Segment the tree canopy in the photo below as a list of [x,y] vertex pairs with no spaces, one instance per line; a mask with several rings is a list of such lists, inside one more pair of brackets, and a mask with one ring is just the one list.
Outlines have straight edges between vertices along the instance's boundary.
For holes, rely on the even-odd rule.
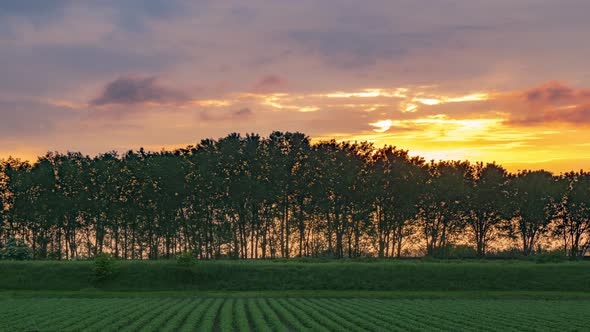
[[159,259],[189,252],[202,259],[227,258],[268,258],[305,256],[342,258],[367,256],[392,257],[412,255],[449,256],[456,246],[467,246],[479,257],[503,249],[518,248],[526,256],[544,248],[555,247],[573,257],[585,256],[590,246],[590,173],[579,171],[556,176],[544,171],[522,171],[513,175],[499,165],[456,161],[427,162],[393,146],[378,148],[367,142],[358,143],[327,141],[312,144],[309,137],[301,133],[274,132],[269,136],[231,134],[218,140],[205,139],[197,145],[171,151],[149,152],[142,149],[125,153],[109,152],[92,157],[77,153],[47,153],[33,164],[10,158],[0,161],[0,248],[18,239],[30,246],[35,259],[72,259],[110,253],[124,259]]

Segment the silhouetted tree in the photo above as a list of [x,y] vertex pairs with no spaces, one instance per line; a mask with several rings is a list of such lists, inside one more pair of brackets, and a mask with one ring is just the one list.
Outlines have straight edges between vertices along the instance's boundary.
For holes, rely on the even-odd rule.
[[478,256],[482,258],[485,254],[489,243],[497,232],[501,223],[505,219],[504,207],[507,203],[507,195],[508,175],[505,169],[495,164],[488,164],[484,166],[483,163],[479,163],[474,166],[474,177],[467,201],[468,207],[466,218],[466,223],[470,232],[470,236],[475,244]]
[[523,171],[512,179],[510,186],[509,202],[511,202],[512,216],[517,226],[510,229],[520,240],[524,255],[529,255],[534,252],[535,248],[539,241],[548,231],[548,226],[555,216],[557,206],[560,200],[560,195],[563,195],[563,189],[559,182],[553,177],[551,173],[544,171]]
[[227,257],[239,259],[306,256],[355,257],[370,255],[399,258],[405,250],[425,251],[427,255],[449,256],[453,245],[467,243],[480,257],[485,256],[493,240],[518,239],[524,255],[530,255],[544,239],[558,239],[567,255],[578,258],[587,254],[590,244],[590,174],[584,172],[568,173],[558,177],[543,171],[525,171],[512,175],[499,165],[456,161],[425,162],[421,157],[410,157],[407,151],[388,146],[378,149],[368,142],[358,143],[327,141],[311,144],[309,137],[301,133],[273,132],[268,136],[231,134],[218,140],[206,139],[195,145],[173,151],[151,152],[141,149],[124,153],[108,152],[92,158],[75,152],[45,154],[32,164],[11,158],[0,161],[0,246],[13,238],[30,246],[34,259],[71,259],[105,253],[124,259],[149,259],[170,258],[180,253],[204,259]]
[[558,233],[563,237],[564,243],[564,250],[572,257],[583,257],[590,247],[590,173],[584,172],[576,173],[572,172],[564,175],[562,179],[567,187],[566,193],[563,199],[563,209],[559,219],[560,223],[557,226]]

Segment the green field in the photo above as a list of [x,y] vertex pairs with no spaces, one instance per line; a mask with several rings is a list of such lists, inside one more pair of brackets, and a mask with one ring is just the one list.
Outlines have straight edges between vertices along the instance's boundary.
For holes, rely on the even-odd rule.
[[412,300],[363,298],[352,299],[338,298],[290,298],[282,297],[260,298],[231,298],[106,298],[100,299],[60,298],[12,299],[0,300],[0,325],[4,331],[243,331],[385,331],[393,330],[416,331],[444,330],[448,331],[469,330],[500,331],[522,330],[535,331],[547,330],[576,331],[587,330],[590,325],[590,300],[554,301],[524,300],[506,300],[416,299]]
[[470,262],[462,261],[446,261],[312,262],[281,261],[247,262],[200,262],[191,267],[181,266],[173,261],[119,262],[116,275],[101,284],[92,280],[92,262],[0,262],[0,331],[301,331],[431,331],[436,330],[455,331],[470,330],[493,331],[590,331],[590,263],[574,262],[541,264],[519,261]]
[[309,262],[287,261],[214,261],[200,262],[191,267],[180,266],[174,261],[127,261],[118,263],[117,271],[111,279],[98,285],[94,283],[92,273],[93,263],[89,261],[71,262],[34,261],[30,262],[0,262],[0,290],[40,290],[73,291],[96,288],[113,291],[282,291],[290,290],[367,291],[543,291],[590,292],[590,262],[571,262],[538,264],[534,262],[520,261],[386,261],[367,262],[347,261],[315,261]]

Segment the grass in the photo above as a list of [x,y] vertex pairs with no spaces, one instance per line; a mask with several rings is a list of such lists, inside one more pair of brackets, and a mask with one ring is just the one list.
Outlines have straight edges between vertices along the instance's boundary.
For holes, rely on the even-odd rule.
[[74,330],[97,331],[195,331],[223,331],[230,328],[236,331],[362,331],[407,330],[414,331],[449,330],[457,331],[470,330],[502,331],[519,330],[542,331],[546,330],[581,331],[590,326],[590,300],[553,301],[490,299],[408,299],[348,298],[228,298],[136,298],[103,299],[57,298],[21,298],[0,300],[0,330],[11,331],[67,331]]
[[95,282],[92,273],[93,263],[88,261],[74,262],[33,261],[29,262],[0,262],[0,290],[9,291],[19,290],[40,291],[85,291],[90,293],[98,289],[102,291],[185,291],[189,292],[258,291],[344,291],[441,292],[445,291],[462,292],[509,292],[513,291],[544,292],[590,292],[590,262],[538,263],[522,261],[431,261],[324,262],[222,261],[200,262],[191,267],[180,266],[174,261],[132,261],[118,262],[117,273],[109,280],[99,284]]
[[590,262],[537,263],[525,261],[378,261],[374,262],[340,261],[305,262],[289,261],[223,261],[199,262],[193,266],[182,266],[173,261],[132,261],[118,262],[117,272],[110,280],[97,284],[92,274],[93,262],[33,262],[0,262],[0,331],[265,331],[384,331],[477,330],[498,331],[521,330],[539,331],[546,330],[584,331],[590,323]]

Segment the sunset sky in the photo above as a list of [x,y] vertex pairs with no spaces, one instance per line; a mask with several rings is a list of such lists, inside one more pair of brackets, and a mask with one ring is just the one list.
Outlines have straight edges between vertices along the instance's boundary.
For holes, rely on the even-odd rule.
[[196,143],[204,138],[218,138],[232,132],[269,134],[273,130],[304,132],[314,139],[369,140],[380,146],[388,143],[429,159],[466,159],[474,161],[497,161],[513,171],[524,168],[544,168],[556,172],[590,167],[590,54],[590,1],[584,0],[372,0],[362,1],[340,0],[250,0],[246,1],[108,0],[87,1],[41,0],[0,2],[0,158],[11,156],[32,160],[50,150],[77,151],[92,155],[112,150],[174,148]]

